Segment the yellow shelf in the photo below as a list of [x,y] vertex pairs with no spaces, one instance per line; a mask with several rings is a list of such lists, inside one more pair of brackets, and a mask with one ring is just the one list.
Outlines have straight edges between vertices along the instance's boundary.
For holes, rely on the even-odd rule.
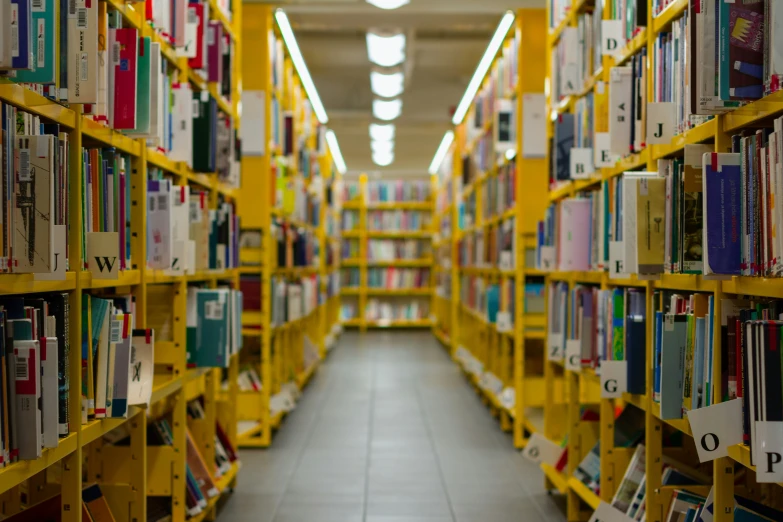
[[657,34],[667,29],[675,19],[682,17],[688,8],[688,0],[676,0],[670,4],[660,13],[653,18],[653,32]]
[[369,238],[380,238],[403,239],[419,238],[422,239],[431,239],[433,234],[429,231],[374,231],[367,231],[366,236]]
[[69,109],[20,85],[13,83],[7,79],[0,79],[0,100],[7,103],[39,116],[70,129],[76,128],[76,113]]
[[564,494],[568,493],[568,482],[564,475],[556,470],[555,468],[548,464],[542,463],[540,467],[545,476],[549,480],[559,493]]
[[367,320],[365,322],[367,327],[374,328],[407,328],[430,327],[432,323],[428,320],[392,320],[388,321],[380,320],[379,321]]
[[399,202],[373,202],[367,203],[366,207],[369,211],[384,210],[410,210],[433,211],[433,202],[425,201],[426,202],[412,201],[403,201]]
[[0,295],[23,294],[49,292],[64,292],[76,289],[76,273],[71,271],[66,273],[66,279],[63,281],[37,281],[34,274],[0,274]]
[[47,448],[42,450],[42,457],[33,461],[19,461],[0,469],[0,490],[7,491],[14,487],[19,485],[30,478],[63,459],[65,457],[77,450],[77,433],[74,431],[67,436],[59,440],[59,444],[57,448]]
[[120,287],[135,286],[140,284],[141,280],[141,275],[139,270],[127,270],[119,272],[117,279],[95,279],[91,272],[85,271],[81,272],[80,277],[81,285],[83,289],[94,289]]
[[573,491],[587,504],[594,510],[597,509],[601,502],[601,499],[591,490],[580,481],[574,477],[569,477],[567,482],[569,489]]

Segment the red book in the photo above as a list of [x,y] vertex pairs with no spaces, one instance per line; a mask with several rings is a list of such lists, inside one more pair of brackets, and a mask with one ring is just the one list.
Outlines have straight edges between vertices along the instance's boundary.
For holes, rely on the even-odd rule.
[[136,28],[124,28],[122,29],[109,29],[114,32],[113,69],[110,73],[114,77],[113,100],[113,107],[111,125],[113,129],[135,129],[136,125],[137,62],[139,36]]
[[195,57],[189,58],[188,61],[189,66],[194,69],[201,69],[205,67],[206,61],[206,42],[205,38],[206,28],[205,11],[203,3],[191,3],[187,5],[188,13],[188,20],[192,20],[194,16],[198,19],[198,24],[196,40],[196,53]]

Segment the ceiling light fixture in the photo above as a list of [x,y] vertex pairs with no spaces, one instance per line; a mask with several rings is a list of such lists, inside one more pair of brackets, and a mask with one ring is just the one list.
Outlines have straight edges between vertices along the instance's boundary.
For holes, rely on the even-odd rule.
[[447,131],[444,136],[438,148],[429,168],[429,172],[432,176],[437,174],[446,155],[450,147],[454,140],[454,131]]
[[340,174],[345,174],[347,169],[334,131],[328,130],[326,133],[326,139],[331,155],[336,167]]
[[378,165],[384,167],[390,165],[394,160],[394,152],[387,153],[379,152],[373,152],[372,157],[373,162]]
[[382,9],[391,10],[396,9],[405,5],[409,3],[409,0],[367,0],[367,4],[368,3]]
[[404,90],[404,76],[402,72],[397,72],[386,74],[376,71],[370,72],[371,88],[372,92],[378,96],[386,98],[393,98],[402,94]]
[[387,155],[389,154],[393,155],[394,151],[394,141],[371,141],[371,148],[374,154],[383,154]]
[[487,72],[493,61],[514,21],[515,17],[514,12],[508,11],[503,17],[478,66],[453,117],[453,121],[454,125],[459,125],[463,120]]
[[398,99],[386,101],[385,100],[375,99],[373,102],[373,116],[377,119],[385,121],[391,121],[399,117],[402,111],[402,100]]
[[372,140],[379,141],[386,141],[393,140],[395,136],[395,124],[381,124],[371,123],[369,126],[369,134]]
[[286,13],[281,9],[275,10],[275,18],[279,27],[282,36],[301,81],[310,101],[317,118],[321,124],[326,124],[328,121],[327,113],[319,96],[301,52]]
[[369,60],[376,65],[384,67],[391,67],[399,65],[405,60],[406,35],[402,33],[390,36],[383,36],[369,31],[366,36],[367,49]]

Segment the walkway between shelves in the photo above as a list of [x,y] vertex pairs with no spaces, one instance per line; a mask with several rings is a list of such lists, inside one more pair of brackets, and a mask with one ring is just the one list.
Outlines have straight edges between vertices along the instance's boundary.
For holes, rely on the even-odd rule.
[[373,332],[362,335],[346,331],[307,390],[297,409],[285,419],[270,450],[242,450],[238,487],[217,518],[228,522],[469,522],[564,521],[561,506],[543,490],[543,477],[538,467],[527,462],[514,450],[509,436],[504,433],[430,332]]

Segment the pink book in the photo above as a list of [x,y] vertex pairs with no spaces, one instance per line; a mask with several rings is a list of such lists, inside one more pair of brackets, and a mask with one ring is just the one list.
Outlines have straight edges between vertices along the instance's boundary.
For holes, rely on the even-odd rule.
[[113,101],[114,105],[112,126],[116,129],[135,129],[136,125],[137,62],[138,52],[138,31],[134,28],[115,29],[114,49],[112,49],[114,70],[109,73],[113,75],[114,87],[113,85],[114,94]]
[[208,81],[222,84],[222,43],[223,39],[222,24],[218,21],[210,21],[207,29],[208,33],[207,40],[207,57]]

